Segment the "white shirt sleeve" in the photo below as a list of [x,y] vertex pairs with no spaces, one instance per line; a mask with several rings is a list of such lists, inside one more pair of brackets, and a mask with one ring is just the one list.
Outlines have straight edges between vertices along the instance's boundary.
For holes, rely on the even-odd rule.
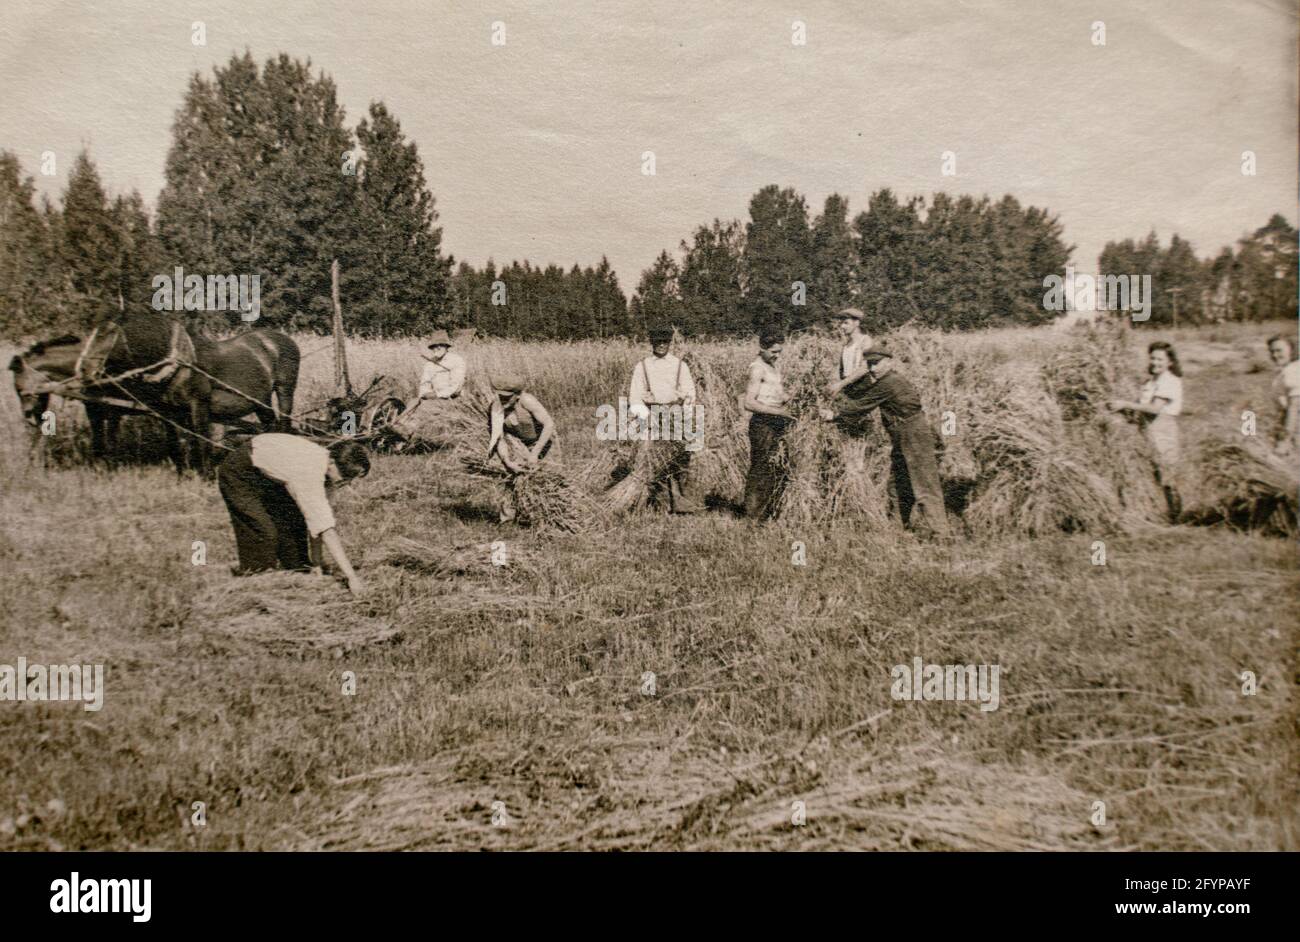
[[455,358],[449,368],[444,389],[444,397],[449,398],[460,393],[463,387],[466,377],[466,361],[458,355],[448,353],[448,357],[454,356]]
[[689,367],[684,361],[681,365],[681,377],[677,391],[677,395],[682,401],[684,406],[692,406],[695,400],[696,392],[694,381]]
[[423,399],[432,394],[433,388],[434,364],[426,362],[424,366],[419,384],[418,391],[419,397]]
[[1161,410],[1162,414],[1177,416],[1181,414],[1183,396],[1181,379],[1167,371],[1159,376],[1154,385],[1153,398],[1161,398],[1169,400]]
[[633,370],[629,392],[629,406],[634,407],[644,406],[647,389],[645,367],[644,361],[638,361]]
[[266,433],[253,437],[251,455],[253,465],[269,478],[283,484],[302,514],[312,538],[335,526],[335,519],[326,495],[325,483],[329,460],[329,451],[304,438],[282,433]]
[[1292,361],[1285,366],[1280,373],[1286,399],[1300,397],[1300,361]]

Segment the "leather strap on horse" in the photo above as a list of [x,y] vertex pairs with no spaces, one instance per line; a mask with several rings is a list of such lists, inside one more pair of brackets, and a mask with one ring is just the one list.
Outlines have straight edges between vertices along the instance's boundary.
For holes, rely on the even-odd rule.
[[146,374],[142,377],[147,382],[160,383],[172,378],[180,367],[183,362],[196,360],[193,342],[179,320],[173,321],[168,355],[163,362],[163,366],[155,372]]

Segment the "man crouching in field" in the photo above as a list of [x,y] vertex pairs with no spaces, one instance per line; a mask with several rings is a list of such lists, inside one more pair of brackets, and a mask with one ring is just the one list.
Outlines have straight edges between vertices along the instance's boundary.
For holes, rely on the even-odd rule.
[[328,450],[300,436],[267,432],[254,436],[222,462],[218,474],[220,490],[229,510],[237,545],[240,575],[281,568],[294,572],[321,566],[321,543],[325,544],[354,596],[364,592],[364,585],[352,567],[336,531],[334,515],[326,494],[327,483],[334,486],[368,473],[370,465],[365,449],[356,442],[337,442]]

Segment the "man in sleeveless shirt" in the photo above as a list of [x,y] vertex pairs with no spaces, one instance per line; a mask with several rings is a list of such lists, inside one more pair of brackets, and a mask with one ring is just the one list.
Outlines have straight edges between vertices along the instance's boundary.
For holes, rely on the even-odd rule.
[[[675,405],[684,410],[693,408],[696,394],[695,384],[689,366],[670,352],[673,335],[672,327],[655,327],[650,330],[651,355],[639,361],[633,368],[628,398],[630,414],[641,416],[651,414],[651,421],[658,423],[652,407],[657,405],[666,409]],[[683,514],[697,513],[704,508],[694,491],[690,474],[691,455],[682,442],[658,440],[647,442],[648,447],[665,448],[671,455],[667,477],[668,502],[672,512]]]

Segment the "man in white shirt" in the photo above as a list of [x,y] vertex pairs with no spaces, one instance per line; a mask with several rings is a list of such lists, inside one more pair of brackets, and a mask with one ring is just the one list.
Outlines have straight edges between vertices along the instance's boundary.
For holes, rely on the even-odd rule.
[[1275,448],[1280,455],[1290,455],[1300,450],[1300,360],[1295,360],[1295,340],[1282,335],[1276,335],[1268,340],[1268,347],[1271,360],[1278,369],[1271,387],[1271,394],[1278,408],[1278,424],[1275,436]]
[[402,417],[395,427],[409,438],[436,438],[438,427],[444,424],[445,408],[461,394],[465,382],[467,369],[465,359],[451,349],[452,341],[446,330],[439,329],[433,332],[423,357],[426,361],[420,378],[417,396],[408,403]]
[[[861,329],[864,313],[855,307],[842,309],[836,316],[837,328],[844,341],[838,366],[838,379],[829,383],[826,389],[827,396],[832,399],[868,375],[868,364],[864,362],[862,355],[873,348],[873,339]],[[865,469],[866,437],[873,421],[869,415],[863,415],[853,423],[841,426],[846,433],[841,445],[843,458],[846,466],[850,471],[860,473]]]
[[[638,362],[633,368],[628,399],[628,412],[642,420],[649,416],[651,421],[663,426],[652,412],[654,406],[662,407],[654,413],[676,406],[684,410],[694,408],[696,389],[689,366],[670,352],[673,335],[672,327],[655,327],[650,330],[651,355]],[[648,442],[648,446],[671,449],[672,455],[666,477],[669,507],[673,513],[689,514],[703,510],[703,505],[693,492],[689,471],[691,456],[682,443],[660,440]]]
[[222,461],[218,473],[219,488],[229,511],[236,540],[239,562],[237,576],[279,568],[301,572],[321,565],[321,545],[328,549],[354,596],[365,590],[338,537],[334,516],[326,493],[327,481],[332,487],[369,472],[369,460],[364,448],[356,442],[340,441],[327,449],[301,436],[281,433],[256,434]]
[[834,397],[857,380],[867,375],[867,366],[863,361],[863,354],[873,348],[873,340],[862,328],[864,313],[856,308],[851,307],[841,310],[836,316],[838,330],[844,341],[838,368],[838,380],[828,384],[827,392],[830,397]]

